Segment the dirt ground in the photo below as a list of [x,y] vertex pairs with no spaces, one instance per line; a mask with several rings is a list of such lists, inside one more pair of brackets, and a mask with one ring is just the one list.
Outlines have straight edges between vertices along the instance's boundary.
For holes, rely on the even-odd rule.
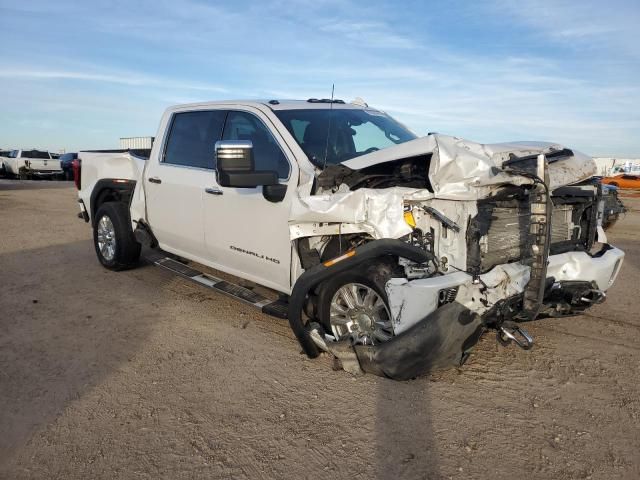
[[627,252],[625,265],[606,302],[580,317],[542,320],[529,325],[537,344],[530,352],[498,346],[493,336],[485,336],[465,366],[408,382],[396,382],[369,375],[357,377],[332,369],[328,358],[309,360],[303,355],[285,323],[149,265],[118,274],[101,268],[93,250],[90,227],[76,217],[75,189],[63,182],[13,182],[0,179],[0,478],[171,478],[334,478],[375,479],[414,478],[640,479],[640,309],[637,304],[640,281],[640,198],[626,200],[632,211],[609,231],[610,240]]

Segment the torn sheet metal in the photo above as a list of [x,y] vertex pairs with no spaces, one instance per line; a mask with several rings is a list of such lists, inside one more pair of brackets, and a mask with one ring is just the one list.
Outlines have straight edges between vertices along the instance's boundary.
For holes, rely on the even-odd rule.
[[[417,203],[432,200],[460,200],[475,201],[488,196],[499,186],[507,184],[518,185],[532,183],[529,179],[501,172],[499,167],[513,155],[520,157],[543,153],[549,155],[564,149],[561,145],[536,142],[523,143],[481,144],[446,135],[431,135],[355,158],[342,163],[348,168],[356,170],[409,157],[431,155],[429,166],[429,179],[433,190],[398,187],[379,189],[363,188],[350,192],[345,184],[335,193],[306,194],[308,182],[298,189],[298,193],[293,199],[289,222],[291,239],[317,234],[318,228],[309,225],[321,225],[337,235],[344,228],[352,232],[367,232],[375,239],[386,238],[399,238],[412,230],[403,220],[402,212],[405,203]],[[581,181],[595,174],[595,164],[591,158],[574,150],[572,154],[549,164],[549,181],[551,189]]]
[[404,197],[417,194],[420,190],[400,187],[379,190],[365,188],[353,191],[295,197],[292,203],[290,218],[290,231],[293,239],[298,238],[305,230],[301,225],[326,223],[330,224],[345,225],[346,229],[368,232],[376,239],[387,238],[398,238],[408,234],[413,230],[404,220]]
[[[495,186],[503,184],[517,184],[531,183],[526,179],[495,171],[513,154],[519,157],[543,153],[548,155],[563,149],[561,145],[539,142],[491,144],[481,144],[456,137],[441,135],[430,135],[418,139],[355,158],[342,163],[347,167],[356,170],[382,163],[421,155],[432,154],[429,169],[429,176],[435,198],[458,200],[472,200],[486,197]],[[596,172],[595,163],[591,157],[574,151],[573,155],[549,164],[550,188],[554,188],[579,182],[593,176]]]
[[395,335],[410,329],[427,315],[442,307],[441,302],[440,292],[452,288],[457,288],[454,300],[465,307],[481,315],[485,313],[498,302],[523,292],[529,279],[530,267],[518,263],[511,263],[498,266],[480,277],[479,281],[474,283],[472,276],[465,272],[456,272],[446,275],[408,281],[403,278],[393,278],[386,284],[386,288]]
[[[434,251],[440,261],[440,268],[443,273],[447,273],[453,269],[467,270],[467,246],[465,233],[469,219],[477,215],[477,203],[473,201],[454,201],[434,199],[424,203],[420,202],[415,203],[412,212],[417,227],[424,232],[429,232],[433,231]],[[427,210],[427,206],[437,211],[459,227],[460,231],[456,232]],[[407,198],[407,203],[412,203],[415,195]]]
[[502,300],[515,296],[523,292],[530,278],[530,267],[519,263],[509,263],[496,266],[490,271],[480,276],[478,283],[468,282],[460,286],[456,300],[470,309],[482,315],[488,311],[495,305]]
[[590,256],[584,252],[568,252],[550,256],[547,271],[548,276],[554,277],[556,281],[572,281],[588,279],[590,281],[595,281],[599,289],[605,291],[614,283],[623,261],[625,255],[623,251],[614,247],[610,247],[603,255],[595,257]]
[[452,274],[410,281],[405,278],[392,278],[386,285],[386,289],[394,332],[396,335],[407,330],[438,308],[440,291],[456,287],[471,282],[471,276],[464,272],[456,272]]

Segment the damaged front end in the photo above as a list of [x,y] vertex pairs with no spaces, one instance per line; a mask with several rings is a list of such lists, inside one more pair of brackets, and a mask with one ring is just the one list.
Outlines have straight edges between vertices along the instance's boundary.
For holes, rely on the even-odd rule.
[[[538,144],[482,145],[436,134],[326,168],[318,177],[315,194],[297,198],[290,223],[291,238],[296,242],[304,271],[296,283],[290,299],[289,321],[306,354],[314,358],[322,349],[342,360],[343,367],[406,380],[442,367],[462,364],[484,331],[494,329],[501,344],[514,343],[528,350],[534,342],[520,324],[544,316],[570,316],[605,300],[605,293],[617,276],[625,253],[607,244],[599,218],[600,187],[586,182],[595,169],[590,158],[560,146]],[[367,341],[356,335],[339,335],[319,317],[315,302],[324,281],[343,270],[362,268],[377,258],[391,265],[383,282],[392,337],[383,341]]]

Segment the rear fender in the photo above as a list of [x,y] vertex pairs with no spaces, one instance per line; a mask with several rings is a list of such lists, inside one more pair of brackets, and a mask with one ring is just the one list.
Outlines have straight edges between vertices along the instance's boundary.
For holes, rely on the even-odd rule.
[[118,201],[125,202],[128,207],[130,205],[132,196],[136,185],[136,181],[124,179],[100,179],[95,185],[92,191],[90,199],[90,217],[93,226],[96,212],[102,203],[109,201]]

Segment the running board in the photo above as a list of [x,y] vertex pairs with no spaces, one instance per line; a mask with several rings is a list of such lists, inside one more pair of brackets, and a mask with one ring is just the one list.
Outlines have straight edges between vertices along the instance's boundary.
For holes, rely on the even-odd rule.
[[275,300],[267,298],[251,290],[246,288],[197,270],[174,259],[160,255],[156,256],[150,255],[146,258],[154,264],[201,285],[234,298],[244,303],[259,309],[264,313],[279,318],[284,319],[288,319],[288,303],[281,300]]

